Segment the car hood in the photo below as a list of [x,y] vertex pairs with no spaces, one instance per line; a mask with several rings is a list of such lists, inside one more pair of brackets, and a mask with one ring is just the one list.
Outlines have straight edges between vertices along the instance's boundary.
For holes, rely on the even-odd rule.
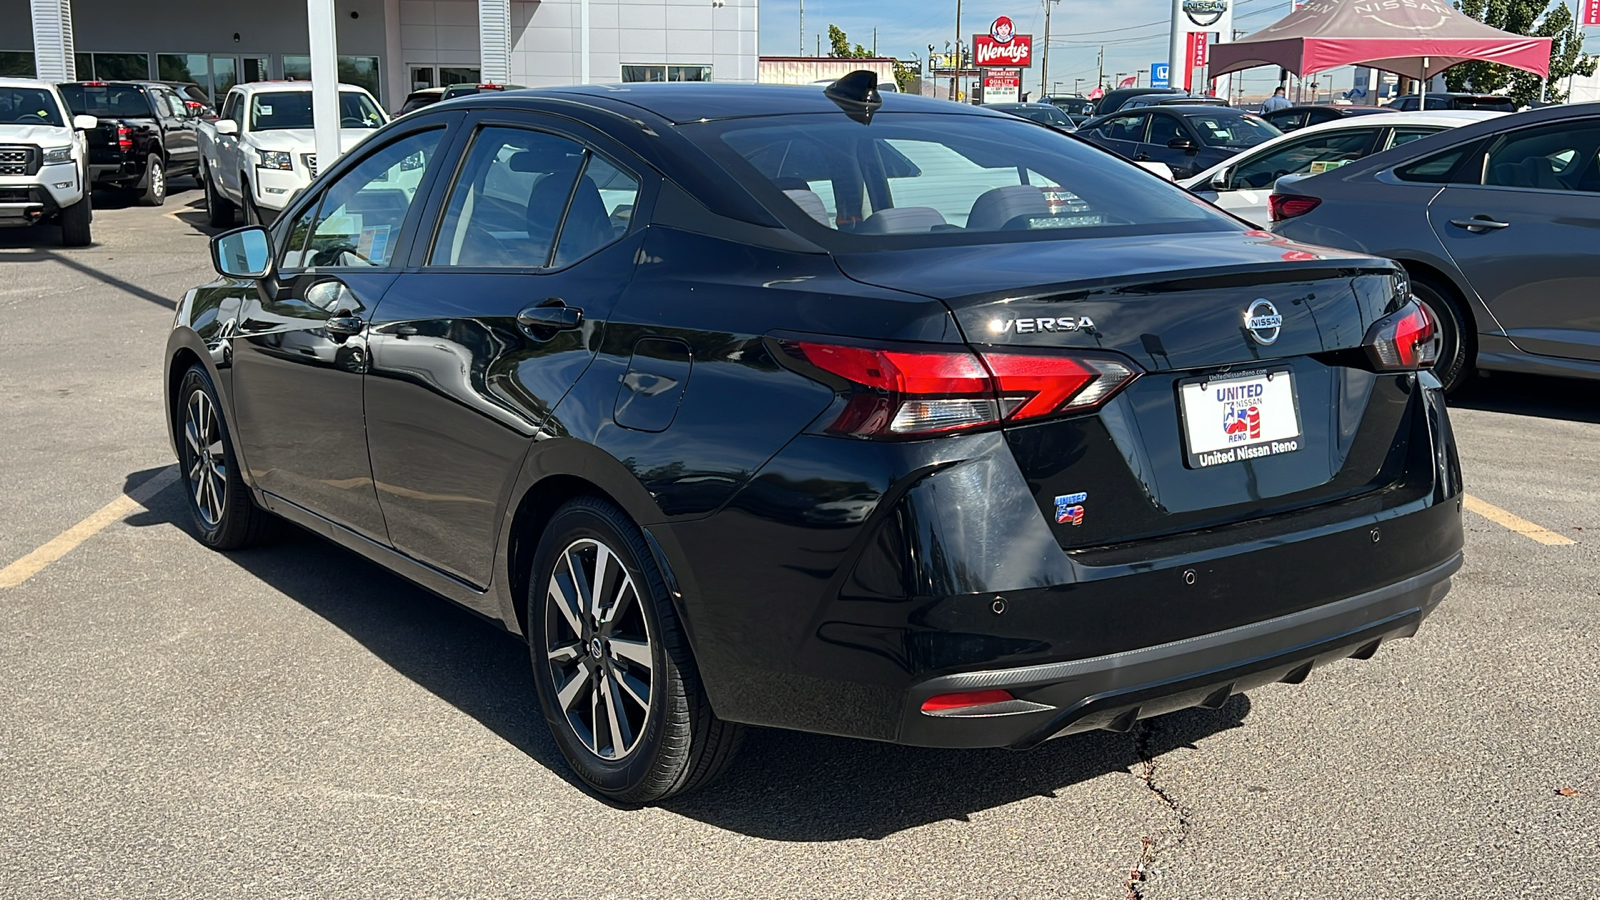
[[[251,133],[251,144],[263,150],[277,150],[293,152],[314,152],[316,148],[313,129],[277,129]],[[342,150],[348,150],[377,130],[369,128],[348,128],[340,130],[340,142]]]
[[60,146],[72,140],[72,130],[64,127],[45,125],[0,124],[0,143],[15,143]]

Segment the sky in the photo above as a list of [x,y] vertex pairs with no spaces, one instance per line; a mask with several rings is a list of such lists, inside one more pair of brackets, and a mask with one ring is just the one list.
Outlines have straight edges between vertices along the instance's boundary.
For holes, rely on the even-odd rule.
[[[1080,87],[1086,94],[1097,77],[1097,52],[1105,44],[1105,72],[1109,80],[1118,72],[1144,71],[1147,85],[1150,63],[1166,60],[1172,0],[1062,0],[1053,7],[1049,78],[1070,94],[1075,77],[1085,79]],[[851,41],[871,50],[876,27],[878,54],[909,59],[913,53],[924,57],[931,42],[942,52],[946,43],[955,41],[956,0],[805,0],[805,55],[815,55],[818,34],[827,53],[827,26],[831,23],[843,28]],[[1044,0],[962,0],[961,41],[968,42],[973,34],[986,33],[990,22],[999,14],[1011,17],[1019,34],[1033,34],[1036,58],[1044,40]],[[801,49],[799,0],[760,0],[760,55],[794,55]],[[1254,33],[1290,12],[1290,0],[1235,0],[1235,29]],[[1270,68],[1245,73],[1247,93],[1268,93],[1276,83],[1277,72]],[[1024,90],[1038,94],[1040,70],[1037,60],[1024,74]],[[1330,73],[1341,90],[1350,88],[1351,72],[1347,69]]]

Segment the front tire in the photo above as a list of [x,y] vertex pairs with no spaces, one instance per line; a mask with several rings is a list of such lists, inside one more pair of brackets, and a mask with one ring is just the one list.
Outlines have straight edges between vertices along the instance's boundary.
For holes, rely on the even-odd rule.
[[249,490],[242,480],[228,429],[213,385],[203,365],[195,364],[185,374],[179,388],[176,405],[180,467],[180,477],[186,489],[187,505],[201,542],[216,550],[233,550],[255,545],[264,539],[271,525],[269,514],[256,506]]
[[147,206],[163,206],[167,195],[168,185],[166,172],[160,156],[152,153],[147,159],[146,185],[139,199],[140,203]]
[[560,750],[578,777],[600,794],[624,803],[648,803],[683,794],[711,781],[725,769],[740,742],[741,727],[716,718],[707,699],[685,635],[642,533],[620,509],[597,497],[580,497],[565,504],[552,516],[536,551],[526,601],[529,643],[536,687],[542,711]]
[[235,221],[235,207],[232,202],[222,197],[218,191],[215,178],[211,177],[201,177],[204,188],[207,219],[208,225],[215,228],[231,228]]
[[92,210],[91,193],[86,189],[83,196],[78,202],[63,208],[60,214],[61,244],[65,247],[87,247],[92,241]]

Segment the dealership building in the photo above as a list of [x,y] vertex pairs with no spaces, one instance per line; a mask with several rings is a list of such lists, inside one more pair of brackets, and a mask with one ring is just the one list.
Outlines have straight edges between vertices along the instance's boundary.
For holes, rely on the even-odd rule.
[[[389,110],[398,108],[407,93],[417,88],[486,81],[531,86],[648,81],[754,82],[757,78],[757,0],[335,0],[340,80],[369,88]],[[198,83],[219,101],[231,85],[244,81],[310,78],[308,16],[303,0],[266,3],[237,0],[0,0],[0,77],[38,77],[50,80],[155,79]]]

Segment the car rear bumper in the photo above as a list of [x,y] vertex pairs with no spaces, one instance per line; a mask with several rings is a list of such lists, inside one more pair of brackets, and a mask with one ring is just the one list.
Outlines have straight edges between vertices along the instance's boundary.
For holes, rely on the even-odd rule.
[[[1094,729],[1126,731],[1139,719],[1193,707],[1218,708],[1235,694],[1274,682],[1299,683],[1320,665],[1349,657],[1370,658],[1384,641],[1411,636],[1451,587],[1450,576],[1462,566],[1460,553],[1424,573],[1344,600],[1243,626],[1158,645],[1085,659],[1016,668],[981,670],[944,676],[920,683],[911,691],[899,738],[900,743],[941,747],[1031,747],[1051,738]],[[1008,691],[1020,702],[933,715],[920,710],[924,700],[940,694],[999,689]]]

